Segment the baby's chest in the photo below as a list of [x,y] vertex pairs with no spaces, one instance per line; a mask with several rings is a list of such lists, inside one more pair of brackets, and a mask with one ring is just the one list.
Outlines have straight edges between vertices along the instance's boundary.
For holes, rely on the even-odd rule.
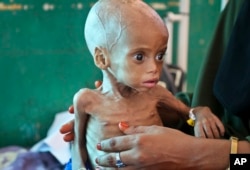
[[113,124],[113,123],[117,124],[117,122],[123,121],[131,123],[135,125],[142,125],[155,124],[155,121],[158,121],[159,117],[157,110],[157,102],[155,101],[146,101],[148,102],[142,101],[119,101],[115,102],[106,100],[108,101],[101,103],[95,108],[91,114],[95,119],[101,122],[109,124]]
[[89,117],[87,125],[87,136],[98,136],[99,139],[105,139],[110,137],[122,135],[122,134],[118,127],[119,122],[127,122],[131,126],[140,126],[138,125],[144,126],[157,125],[161,126],[162,122],[159,115],[157,111],[157,102],[151,101],[145,103],[141,101],[139,102],[125,102],[121,101],[115,102],[106,100],[105,102],[100,103],[93,108],[91,112],[89,112],[90,117]]

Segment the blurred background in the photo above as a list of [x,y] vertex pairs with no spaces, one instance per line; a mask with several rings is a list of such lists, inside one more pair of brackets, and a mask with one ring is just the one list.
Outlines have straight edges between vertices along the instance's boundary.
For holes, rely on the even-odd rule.
[[[94,88],[94,81],[101,78],[101,73],[94,65],[86,46],[83,35],[84,21],[89,10],[95,1],[89,0],[0,0],[0,76],[1,80],[0,87],[0,147],[11,145],[17,145],[28,147],[39,141],[46,135],[47,131],[53,120],[56,113],[66,110],[72,103],[73,94],[83,87]],[[188,92],[193,92],[200,67],[204,58],[214,31],[220,13],[226,0],[144,0],[150,5],[159,13],[169,27],[170,31],[170,43],[167,55],[167,63],[179,68],[184,72],[185,77],[182,90]]]

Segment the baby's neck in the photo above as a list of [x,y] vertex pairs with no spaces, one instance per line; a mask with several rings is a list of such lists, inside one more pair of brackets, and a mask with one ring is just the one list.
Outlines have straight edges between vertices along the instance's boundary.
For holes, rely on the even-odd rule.
[[139,93],[138,91],[122,83],[119,83],[117,80],[111,73],[107,72],[103,72],[103,80],[102,87],[101,89],[102,93],[113,95],[119,97],[129,97]]

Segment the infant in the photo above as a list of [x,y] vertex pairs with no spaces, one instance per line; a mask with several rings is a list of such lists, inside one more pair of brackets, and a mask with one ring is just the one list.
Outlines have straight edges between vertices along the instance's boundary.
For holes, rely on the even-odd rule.
[[118,122],[125,122],[132,126],[143,125],[163,125],[158,110],[164,110],[164,114],[178,114],[184,119],[188,119],[189,108],[178,100],[167,90],[157,84],[163,67],[165,53],[167,49],[168,36],[168,31],[161,17],[149,6],[140,0],[99,0],[91,9],[88,15],[85,26],[85,37],[88,48],[93,57],[95,65],[102,71],[103,77],[102,84],[99,88],[94,90],[85,88],[76,93],[74,97],[75,121],[75,139],[72,145],[72,165],[74,170],[84,167],[86,162],[89,162],[92,168],[98,166],[95,161],[95,157],[104,153],[96,149],[96,144],[101,140],[115,136],[123,135],[118,128]]

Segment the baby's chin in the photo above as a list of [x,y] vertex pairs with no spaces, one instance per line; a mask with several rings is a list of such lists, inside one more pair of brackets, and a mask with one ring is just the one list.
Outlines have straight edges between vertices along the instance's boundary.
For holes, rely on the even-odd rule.
[[130,93],[146,92],[151,90],[153,88],[157,86],[157,83],[153,84],[147,84],[144,83],[140,84],[123,84],[128,88],[124,88],[127,90],[124,90]]
[[145,92],[149,91],[157,85],[151,86],[145,86],[141,85],[143,86],[133,87],[135,88],[131,87],[132,88],[136,91],[139,92]]

